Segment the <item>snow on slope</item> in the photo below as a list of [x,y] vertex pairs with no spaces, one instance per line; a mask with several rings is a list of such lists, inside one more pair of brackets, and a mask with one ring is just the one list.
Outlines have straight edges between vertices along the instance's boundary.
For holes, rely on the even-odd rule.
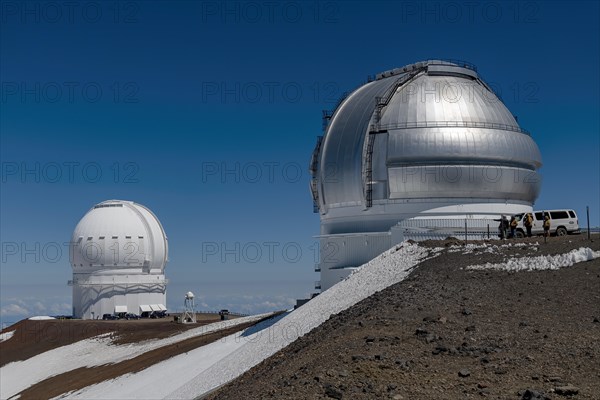
[[[126,374],[114,379],[90,386],[79,391],[63,395],[56,398],[83,399],[142,399],[146,400],[155,399],[161,399],[168,395],[173,389],[183,385],[192,379],[199,373],[244,345],[250,339],[245,333],[267,328],[284,316],[281,315],[258,324],[241,332],[228,336],[217,341],[153,365],[137,373]],[[155,382],[160,382],[159,386]]]
[[0,334],[0,342],[10,339],[14,334],[14,331],[10,331],[8,332],[7,332]]
[[405,243],[386,252],[358,269],[346,279],[324,292],[276,323],[270,328],[252,335],[245,344],[223,359],[198,374],[186,384],[169,394],[164,398],[194,398],[232,380],[327,320],[333,314],[338,313],[379,291],[404,279],[418,262],[430,254],[428,250],[413,244]]
[[80,391],[63,396],[57,398],[82,399],[162,399],[170,393],[173,387],[181,386],[190,380],[196,375],[243,345],[244,341],[240,339],[239,333],[204,346],[153,365],[146,369],[134,374],[126,374],[118,378],[90,386]]
[[494,264],[488,263],[481,265],[475,265],[466,267],[466,269],[473,270],[483,270],[490,269],[512,271],[525,271],[554,269],[558,269],[564,267],[569,267],[576,263],[595,259],[600,257],[600,251],[594,251],[589,248],[582,247],[576,250],[573,250],[568,253],[551,256],[551,255],[531,257],[514,258],[510,259],[503,263]]
[[182,333],[163,339],[146,341],[132,344],[114,345],[108,334],[101,335],[94,338],[84,340],[50,350],[23,361],[12,362],[0,368],[0,399],[6,399],[18,393],[34,384],[52,376],[60,374],[77,368],[95,366],[110,363],[114,363],[133,358],[148,351],[190,338],[248,322],[259,320],[272,313],[258,315],[223,321],[188,330]]

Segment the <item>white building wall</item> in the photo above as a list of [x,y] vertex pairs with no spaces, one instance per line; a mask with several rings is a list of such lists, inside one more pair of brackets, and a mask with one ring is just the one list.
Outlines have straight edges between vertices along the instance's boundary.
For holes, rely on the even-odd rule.
[[391,236],[389,232],[377,232],[375,233],[331,235],[325,235],[320,238],[320,252],[321,286],[323,291],[347,277],[354,269],[374,258],[391,247]]
[[103,314],[113,314],[116,306],[127,306],[128,313],[140,314],[140,305],[161,304],[166,305],[166,278],[161,274],[96,275],[92,274],[73,274],[73,317],[83,319],[102,318]]

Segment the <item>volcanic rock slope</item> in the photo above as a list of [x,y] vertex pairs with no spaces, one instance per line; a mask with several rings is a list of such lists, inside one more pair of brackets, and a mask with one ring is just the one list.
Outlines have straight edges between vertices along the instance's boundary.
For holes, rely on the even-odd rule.
[[[340,313],[233,381],[206,397],[210,399],[457,399],[474,398],[509,399],[600,399],[600,258],[553,270],[510,272],[488,268],[473,270],[467,266],[506,262],[512,259],[560,254],[584,247],[597,251],[600,247],[598,235],[589,242],[584,235],[559,238],[534,238],[499,246],[462,245],[454,241],[424,243],[432,247],[443,247],[438,256],[423,262],[404,280],[383,290]],[[544,264],[541,258],[523,264],[531,266]]]

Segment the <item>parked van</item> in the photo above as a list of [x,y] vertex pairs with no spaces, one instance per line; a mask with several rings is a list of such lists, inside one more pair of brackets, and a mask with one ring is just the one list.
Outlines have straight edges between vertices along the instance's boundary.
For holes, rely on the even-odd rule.
[[[544,215],[546,214],[550,216],[550,235],[563,236],[570,234],[580,233],[578,218],[574,210],[563,209],[565,210],[552,210],[534,211],[533,216],[532,235],[544,234],[543,227]],[[520,238],[525,237],[526,233],[526,229],[523,224],[523,220],[524,214],[517,214],[515,216],[519,221],[515,235]]]

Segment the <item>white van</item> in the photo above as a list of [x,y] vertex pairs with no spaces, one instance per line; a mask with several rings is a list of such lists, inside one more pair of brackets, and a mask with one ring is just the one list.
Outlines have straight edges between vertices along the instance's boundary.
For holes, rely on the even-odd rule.
[[[580,233],[577,215],[574,210],[564,209],[562,210],[552,210],[534,211],[533,216],[532,235],[543,234],[543,226],[544,214],[550,215],[550,235],[563,236],[570,234]],[[519,221],[515,235],[520,238],[526,236],[526,229],[523,224],[523,214],[514,215]]]

